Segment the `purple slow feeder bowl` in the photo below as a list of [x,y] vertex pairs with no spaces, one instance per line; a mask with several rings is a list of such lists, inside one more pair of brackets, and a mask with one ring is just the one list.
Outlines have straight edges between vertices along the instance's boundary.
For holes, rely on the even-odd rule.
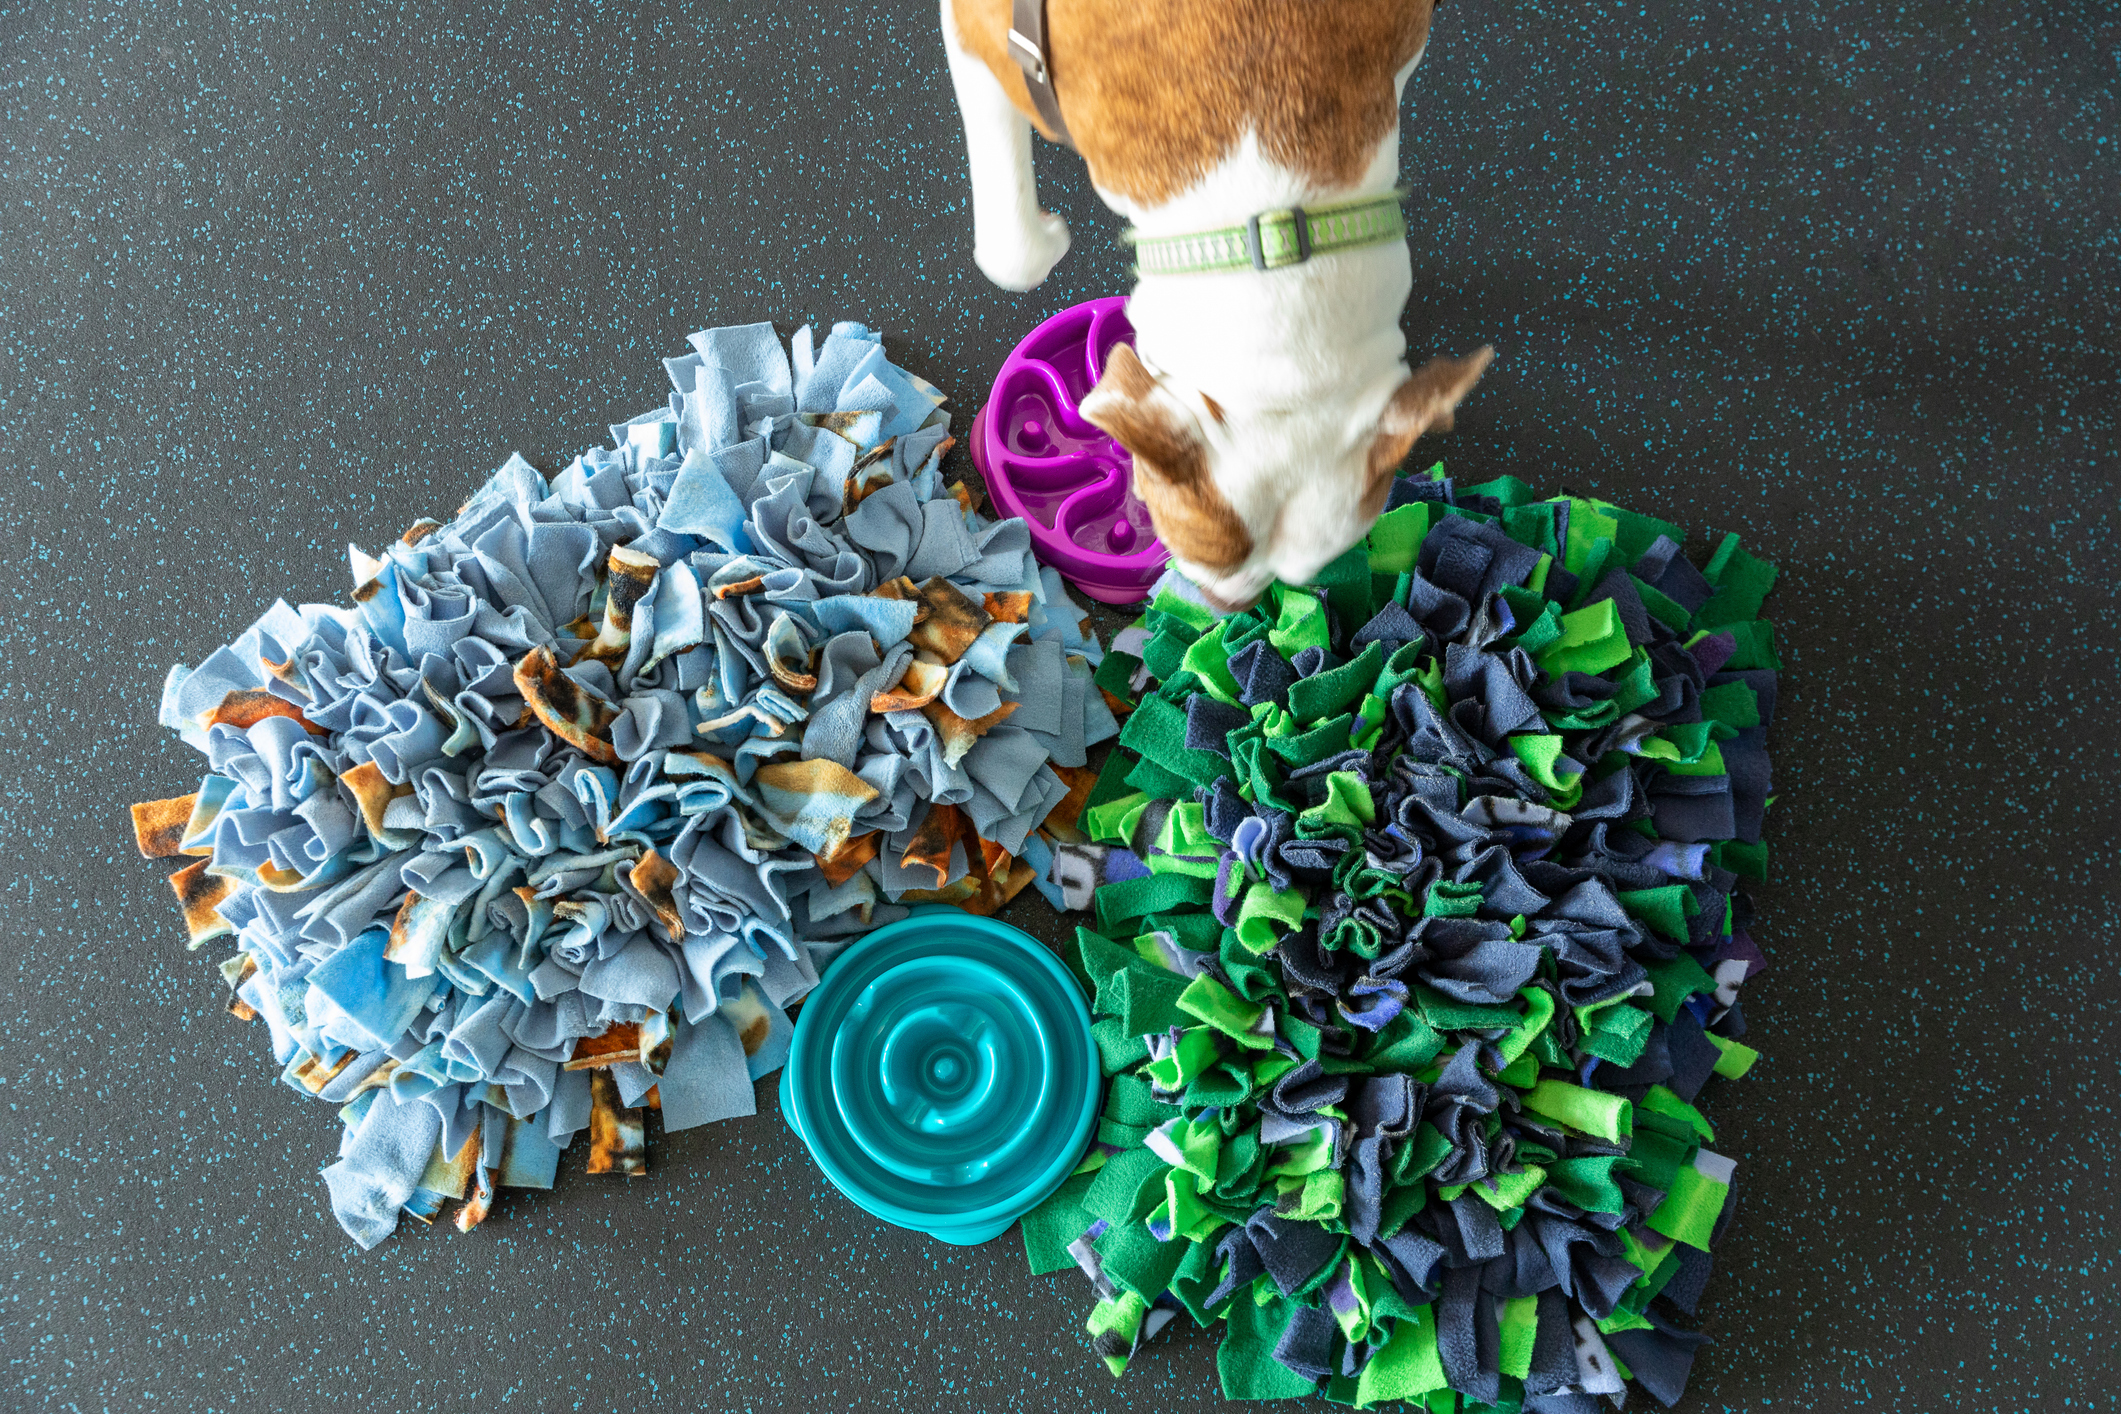
[[971,455],[999,512],[1026,520],[1035,554],[1088,596],[1113,605],[1141,601],[1164,571],[1169,555],[1156,536],[1146,507],[1131,491],[1131,456],[1103,431],[1081,419],[1078,405],[1100,378],[1109,349],[1134,337],[1124,313],[1125,297],[1108,297],[1073,306],[1041,322],[1004,361],[988,400],[975,419],[971,435]]

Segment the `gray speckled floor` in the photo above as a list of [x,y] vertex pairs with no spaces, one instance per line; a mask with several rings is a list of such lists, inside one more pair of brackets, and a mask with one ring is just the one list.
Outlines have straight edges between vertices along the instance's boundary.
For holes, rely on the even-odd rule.
[[[862,316],[969,412],[1015,337],[1054,308],[1123,287],[1122,256],[1072,157],[1040,154],[1079,247],[1045,289],[1004,296],[971,270],[961,151],[930,6],[673,0],[668,4],[0,4],[0,748],[0,1408],[78,1410],[801,1408],[1174,1411],[1214,1404],[1211,1343],[1195,1331],[1167,1340],[1115,1386],[1081,1343],[1082,1283],[1027,1277],[1014,1240],[962,1252],[869,1223],[828,1191],[774,1113],[657,1142],[648,1180],[587,1179],[573,1155],[554,1194],[510,1194],[478,1233],[413,1232],[364,1257],[336,1231],[314,1172],[334,1151],[330,1114],[279,1086],[257,1036],[223,1014],[210,959],[185,953],[160,867],[132,856],[123,803],[190,789],[197,758],[151,726],[161,670],[227,639],[270,601],[341,595],[348,539],[374,545],[460,497],[516,447],[550,469],[662,394],[657,358],[712,322]],[[2116,1405],[2116,754],[2116,148],[2116,12],[2101,4],[1448,1],[1408,105],[1417,289],[1407,322],[1418,353],[1494,341],[1502,356],[1441,451],[1458,471],[1590,490],[1695,526],[1737,528],[1787,570],[1771,609],[1789,660],[1763,939],[1776,967],[1748,996],[1764,1064],[1713,1099],[1724,1150],[1741,1159],[1744,1207],[1704,1311],[1715,1334],[1687,1402],[1693,1410],[2097,1410]]]

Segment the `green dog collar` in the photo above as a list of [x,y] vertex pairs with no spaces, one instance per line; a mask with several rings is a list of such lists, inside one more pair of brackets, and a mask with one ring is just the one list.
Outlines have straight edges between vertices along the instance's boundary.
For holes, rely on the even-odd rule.
[[1148,237],[1129,227],[1120,239],[1134,247],[1138,275],[1191,274],[1253,269],[1264,272],[1304,263],[1313,257],[1403,239],[1407,232],[1399,191],[1389,195],[1315,209],[1294,207],[1259,213],[1243,225],[1178,236]]

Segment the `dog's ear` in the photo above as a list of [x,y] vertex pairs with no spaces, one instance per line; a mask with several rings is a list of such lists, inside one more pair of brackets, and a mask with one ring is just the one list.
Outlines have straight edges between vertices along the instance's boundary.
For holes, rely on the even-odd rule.
[[1381,501],[1380,489],[1388,488],[1392,477],[1418,437],[1427,431],[1447,431],[1452,429],[1454,410],[1475,385],[1493,358],[1492,347],[1484,346],[1465,358],[1437,357],[1428,361],[1399,386],[1381,414],[1368,457],[1371,494]]
[[1107,355],[1101,379],[1079,405],[1083,417],[1109,434],[1131,453],[1136,464],[1174,483],[1187,483],[1207,474],[1207,452],[1197,421],[1175,396],[1166,393],[1129,344],[1116,344]]
[[1254,547],[1249,531],[1212,480],[1207,446],[1197,420],[1179,399],[1164,389],[1128,344],[1117,344],[1109,352],[1102,378],[1080,404],[1081,415],[1125,447],[1134,460],[1134,489],[1149,510],[1160,538],[1177,558],[1210,569],[1228,569],[1244,562]]

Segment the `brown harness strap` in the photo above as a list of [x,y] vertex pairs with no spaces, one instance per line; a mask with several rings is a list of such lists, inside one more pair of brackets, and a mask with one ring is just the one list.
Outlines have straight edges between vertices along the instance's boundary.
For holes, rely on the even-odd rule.
[[1007,38],[1008,51],[1023,73],[1030,98],[1041,119],[1060,143],[1073,146],[1062,116],[1050,69],[1046,36],[1046,0],[1013,0],[1012,22]]

